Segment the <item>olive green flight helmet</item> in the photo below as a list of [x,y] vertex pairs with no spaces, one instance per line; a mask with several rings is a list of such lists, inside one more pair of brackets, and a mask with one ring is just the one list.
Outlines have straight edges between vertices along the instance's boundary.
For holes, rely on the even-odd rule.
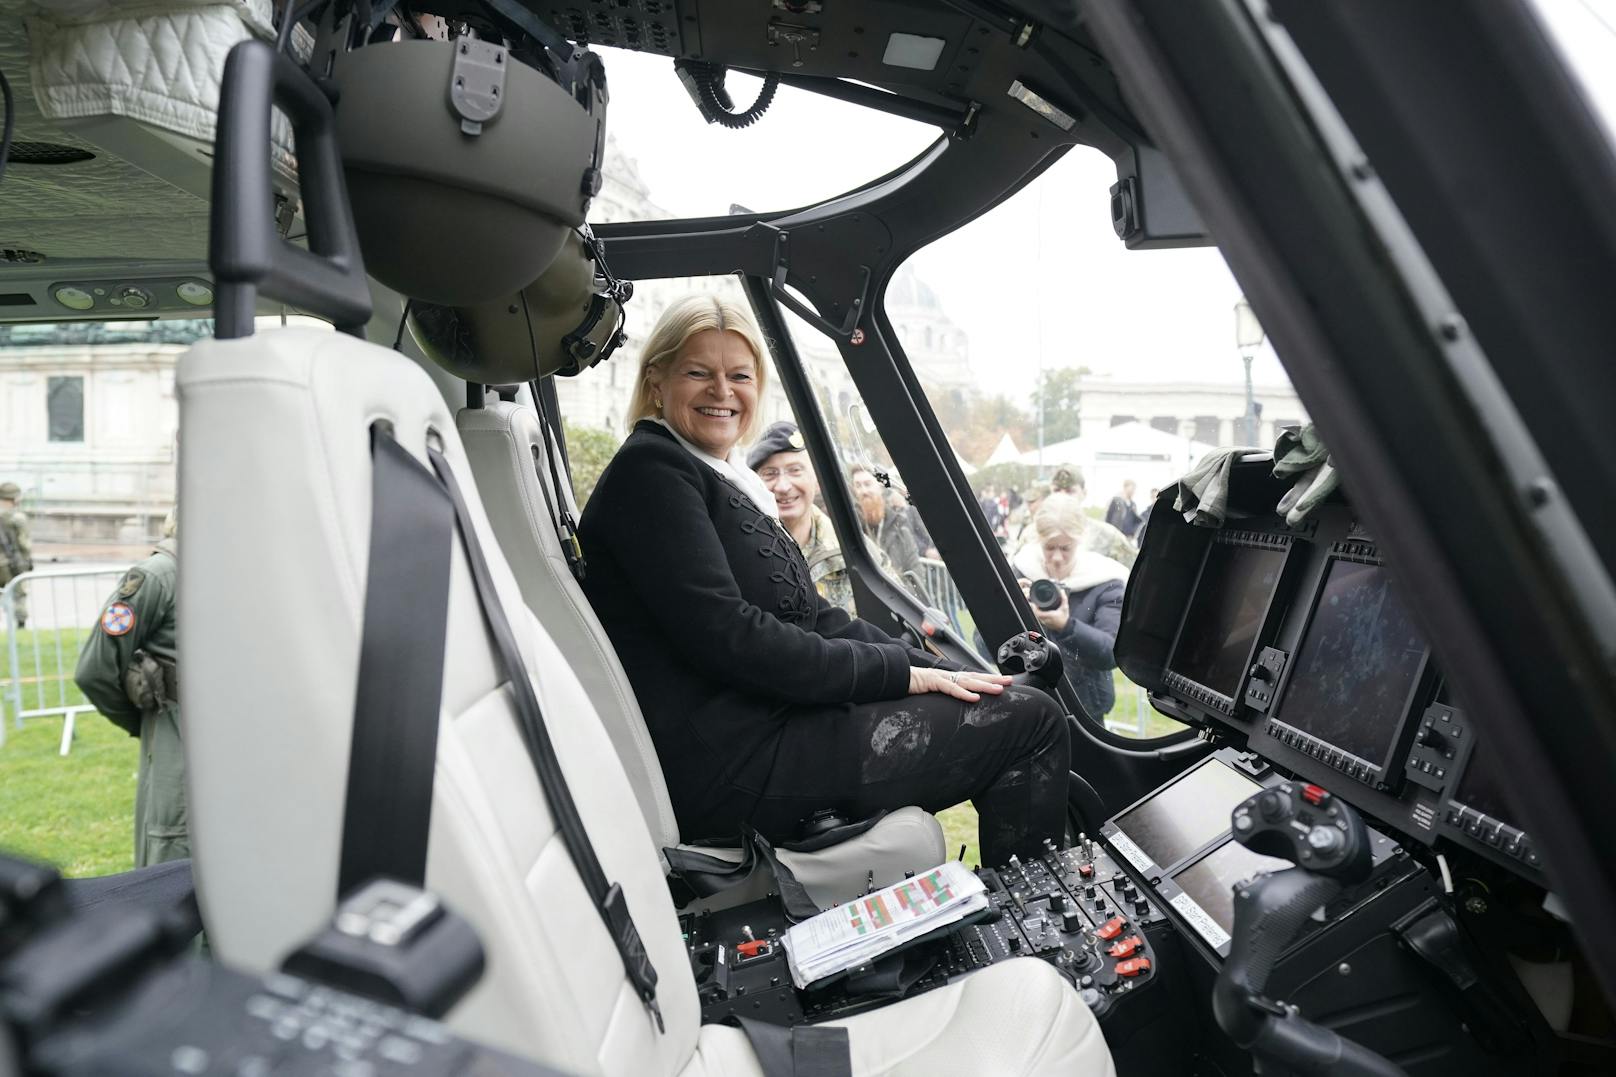
[[480,384],[512,384],[552,375],[572,376],[606,359],[623,340],[623,305],[632,294],[632,284],[613,279],[590,232],[586,227],[565,237],[561,251],[547,271],[524,289],[488,302],[458,306],[411,302],[408,320],[410,330],[426,356],[465,381]]
[[503,43],[467,36],[446,40],[407,40],[332,51],[331,76],[338,92],[337,132],[358,235],[367,271],[385,285],[411,298],[444,305],[482,304],[516,292],[541,276],[585,217],[590,200],[600,189],[607,98],[604,71],[597,57],[583,49],[575,53],[557,78],[517,59]]

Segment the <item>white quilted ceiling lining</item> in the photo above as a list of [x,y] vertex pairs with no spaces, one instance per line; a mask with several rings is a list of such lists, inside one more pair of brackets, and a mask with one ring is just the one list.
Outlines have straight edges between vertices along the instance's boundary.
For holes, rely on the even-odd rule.
[[[91,258],[138,259],[200,259],[206,256],[208,202],[172,185],[57,125],[57,120],[106,115],[128,117],[189,138],[212,141],[222,62],[230,47],[254,33],[269,34],[270,0],[168,0],[160,5],[99,0],[0,0],[0,68],[10,75],[16,99],[16,139],[70,145],[96,154],[95,160],[66,165],[11,165],[0,193],[0,246],[40,251],[49,260]],[[277,131],[276,159],[290,166],[290,138],[283,119]]]

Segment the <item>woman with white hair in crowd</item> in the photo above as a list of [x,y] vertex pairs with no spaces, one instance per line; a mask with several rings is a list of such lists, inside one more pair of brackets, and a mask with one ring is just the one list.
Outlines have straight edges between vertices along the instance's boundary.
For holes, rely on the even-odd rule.
[[1075,496],[1052,492],[1041,502],[1030,523],[1034,538],[1015,553],[1013,565],[1026,591],[1034,580],[1052,580],[1056,585],[1057,604],[1049,609],[1033,604],[1038,621],[1062,651],[1069,676],[1086,712],[1097,721],[1110,711],[1116,700],[1111,670],[1117,665],[1113,653],[1129,569],[1118,561],[1084,548],[1084,530],[1092,524]]
[[695,295],[668,306],[643,347],[631,411],[634,429],[595,487],[579,527],[589,565],[583,586],[625,666],[651,730],[684,839],[733,838],[746,823],[774,841],[791,839],[812,812],[831,807],[857,819],[911,803],[935,811],[970,798],[980,811],[983,862],[998,863],[1063,834],[1070,752],[1066,717],[1049,695],[1009,684],[1007,677],[959,669],[834,606],[817,594],[798,544],[777,520],[774,499],[737,450],[759,422],[766,375],[763,340],[745,311],[714,295]]

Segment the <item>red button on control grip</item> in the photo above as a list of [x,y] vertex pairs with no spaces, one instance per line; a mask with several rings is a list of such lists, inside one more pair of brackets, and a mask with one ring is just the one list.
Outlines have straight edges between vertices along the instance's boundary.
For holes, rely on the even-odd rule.
[[1116,966],[1116,972],[1119,976],[1128,977],[1134,977],[1149,971],[1151,964],[1149,957],[1139,957],[1119,962]]

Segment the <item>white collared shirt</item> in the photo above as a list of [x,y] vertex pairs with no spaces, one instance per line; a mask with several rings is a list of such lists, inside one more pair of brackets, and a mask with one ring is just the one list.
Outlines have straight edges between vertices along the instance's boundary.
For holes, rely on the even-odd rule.
[[679,443],[693,456],[706,464],[738,486],[754,503],[756,507],[778,521],[779,513],[773,494],[756,474],[745,465],[738,446],[731,450],[730,459],[722,459],[704,451],[685,438],[663,418],[657,417],[652,420],[667,429]]

